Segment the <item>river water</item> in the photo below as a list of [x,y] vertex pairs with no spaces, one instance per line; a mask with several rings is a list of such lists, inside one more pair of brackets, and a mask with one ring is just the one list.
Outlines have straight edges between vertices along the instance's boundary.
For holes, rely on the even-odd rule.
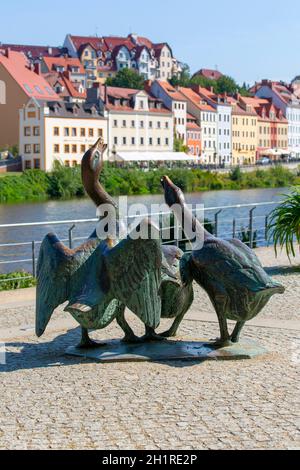
[[[203,204],[206,210],[205,217],[213,221],[217,209],[209,210],[211,208],[241,204],[272,202],[274,205],[258,206],[254,212],[254,227],[258,232],[257,236],[260,245],[264,243],[264,235],[265,218],[274,208],[282,198],[289,190],[285,188],[278,188],[274,189],[255,189],[232,191],[210,191],[185,195],[187,202],[191,204]],[[81,200],[53,201],[8,205],[0,205],[0,224],[7,224],[80,219],[95,218],[96,214],[94,204],[88,199],[79,199]],[[15,228],[0,228],[0,245],[14,243],[37,241],[41,241],[49,231],[55,231],[60,238],[67,239],[70,225],[65,225]],[[21,262],[9,264],[1,264],[8,261],[24,260],[31,258],[32,248],[28,246],[0,247],[0,273],[23,269],[31,271],[32,262]],[[238,233],[242,226],[248,226],[249,220],[249,208],[223,209],[219,217],[218,228],[219,236],[230,237],[233,229],[233,218],[236,218],[236,232]],[[163,195],[148,196],[133,196],[128,198],[128,206],[138,203],[145,205],[149,211],[151,204],[163,204]],[[94,223],[88,224],[77,224],[73,233],[73,237],[87,237],[94,228]],[[36,247],[36,254],[38,253],[39,243]],[[80,242],[75,240],[74,245]]]

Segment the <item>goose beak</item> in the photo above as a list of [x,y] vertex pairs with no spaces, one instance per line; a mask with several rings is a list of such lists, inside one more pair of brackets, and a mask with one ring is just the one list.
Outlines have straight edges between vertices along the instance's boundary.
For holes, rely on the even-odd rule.
[[173,181],[172,183],[171,179],[167,176],[166,175],[161,178],[161,183],[163,188],[166,189],[167,186],[172,186],[170,187],[174,186]]

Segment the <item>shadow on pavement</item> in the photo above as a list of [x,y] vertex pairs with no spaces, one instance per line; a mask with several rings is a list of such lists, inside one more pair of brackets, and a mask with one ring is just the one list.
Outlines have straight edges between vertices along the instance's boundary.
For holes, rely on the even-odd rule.
[[[66,349],[79,343],[81,334],[80,328],[76,328],[58,336],[52,340],[47,342],[31,342],[17,341],[5,343],[6,355],[5,354],[6,364],[0,364],[0,372],[13,372],[21,370],[30,370],[42,368],[63,366],[67,366],[85,363],[96,363],[100,366],[110,367],[113,363],[100,363],[92,359],[70,356],[66,354]],[[207,359],[173,360],[169,360],[156,360],[151,362],[166,365],[177,368],[190,367],[206,360]],[[145,367],[150,363],[145,361]],[[19,350],[14,351],[14,348]],[[126,365],[126,362],[121,363]]]

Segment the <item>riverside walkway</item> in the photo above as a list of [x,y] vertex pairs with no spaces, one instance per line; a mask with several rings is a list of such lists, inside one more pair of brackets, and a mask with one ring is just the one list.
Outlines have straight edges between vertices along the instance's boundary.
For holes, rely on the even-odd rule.
[[[300,449],[300,441],[297,420],[299,416],[300,311],[300,255],[291,266],[284,254],[275,259],[272,248],[258,248],[257,253],[264,265],[288,289],[284,296],[274,296],[261,314],[245,326],[244,336],[254,339],[270,351],[265,356],[246,361],[233,361],[181,362],[101,364],[64,355],[66,348],[79,340],[80,332],[72,318],[60,309],[54,315],[44,336],[39,341],[34,335],[34,311],[35,289],[29,289],[0,293],[0,342],[5,343],[6,364],[0,365],[0,449],[231,449]],[[179,334],[193,338],[214,338],[218,333],[216,316],[205,293],[195,285],[195,302],[182,324]],[[121,332],[115,323],[106,330],[92,334],[97,339],[120,337]],[[135,317],[128,315],[137,332],[142,333],[142,326]],[[170,322],[163,320],[162,329]]]

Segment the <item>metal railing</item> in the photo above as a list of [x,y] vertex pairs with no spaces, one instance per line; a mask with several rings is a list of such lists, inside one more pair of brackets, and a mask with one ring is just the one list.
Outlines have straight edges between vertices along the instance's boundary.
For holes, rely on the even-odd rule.
[[[268,245],[268,221],[269,213],[255,216],[255,210],[261,207],[275,206],[281,203],[280,201],[272,202],[252,203],[203,208],[205,218],[204,225],[212,230],[213,234],[222,238],[242,238],[242,231],[244,230],[247,240],[243,240],[252,248],[261,244]],[[24,242],[4,243],[0,244],[0,271],[2,266],[13,265],[25,265],[31,263],[31,275],[26,276],[0,280],[0,283],[5,282],[32,279],[36,276],[36,264],[38,256],[38,248],[41,244],[43,240],[33,240]],[[91,218],[89,219],[61,220],[45,221],[26,223],[0,224],[0,230],[5,229],[15,229],[51,226],[69,226],[68,231],[68,238],[63,238],[60,240],[72,249],[76,242],[81,242],[87,239],[90,234],[89,232],[84,236],[74,237],[73,232],[77,225],[97,223],[99,218]],[[17,259],[7,260],[1,258],[1,250],[8,248],[16,248],[18,247],[29,248],[30,252],[30,257]],[[172,231],[178,229],[178,226],[173,225],[164,225],[164,217],[172,213],[168,211],[166,212],[155,212],[139,215],[139,217],[157,217],[159,221],[159,227],[162,234],[166,230]],[[221,214],[230,209],[231,210],[243,209],[248,210],[248,216],[227,218],[221,220]],[[175,238],[163,241],[163,244],[176,244],[181,247],[190,241],[183,238],[181,239]],[[213,218],[207,221],[206,214],[214,211]],[[127,216],[127,221],[135,216]],[[222,226],[226,226],[226,231],[222,230]]]

